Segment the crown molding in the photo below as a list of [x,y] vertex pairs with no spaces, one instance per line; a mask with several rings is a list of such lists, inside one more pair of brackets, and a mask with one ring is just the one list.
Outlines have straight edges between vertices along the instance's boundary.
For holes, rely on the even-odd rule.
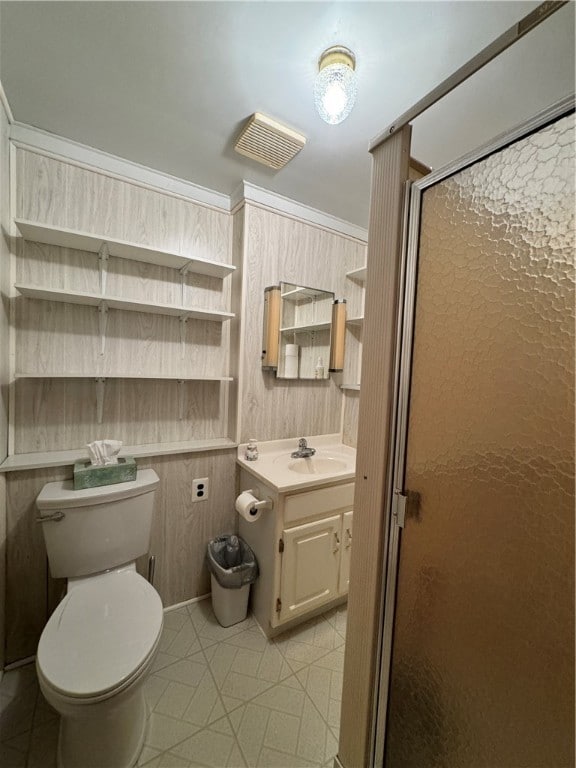
[[171,175],[87,146],[80,143],[19,122],[15,122],[10,126],[9,138],[15,145],[100,171],[114,177],[133,182],[146,187],[160,190],[199,204],[226,212],[230,212],[230,200],[229,196],[203,187]]
[[233,213],[245,203],[251,203],[274,211],[338,234],[344,235],[359,241],[366,243],[368,239],[368,231],[359,226],[271,191],[262,188],[243,180],[230,196],[230,208]]
[[9,125],[14,123],[14,119],[7,97],[2,84],[0,80],[0,103],[3,107],[6,114]]
[[[315,226],[366,243],[368,238],[367,230],[354,224],[243,180],[230,196],[220,193],[156,170],[23,123],[13,121],[11,113],[7,112],[10,122],[9,139],[16,146],[83,167],[126,181],[170,194],[195,203],[226,212],[234,212],[246,202],[251,203]],[[7,107],[4,94],[0,86],[0,101]]]

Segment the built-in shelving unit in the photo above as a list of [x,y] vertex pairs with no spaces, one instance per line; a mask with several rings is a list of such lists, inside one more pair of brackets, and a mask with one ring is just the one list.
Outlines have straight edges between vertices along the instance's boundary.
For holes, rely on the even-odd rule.
[[[222,324],[235,317],[233,312],[191,305],[190,295],[212,302],[218,299],[213,287],[203,282],[190,293],[187,273],[223,280],[235,271],[233,265],[158,249],[119,239],[18,218],[14,221],[25,241],[96,254],[93,268],[89,258],[78,259],[78,269],[96,290],[89,291],[50,285],[52,278],[67,282],[59,262],[45,269],[37,284],[36,270],[28,266],[14,287],[23,298],[39,304],[15,304],[16,310],[32,320],[26,329],[26,344],[41,344],[35,330],[45,332],[41,354],[16,362],[11,391],[13,413],[20,397],[32,400],[53,414],[57,408],[65,423],[64,410],[68,401],[87,410],[87,424],[102,424],[104,415],[127,407],[134,390],[105,385],[108,380],[142,381],[142,408],[135,411],[145,426],[160,399],[169,405],[163,411],[168,431],[165,442],[151,443],[158,433],[157,427],[132,430],[130,442],[136,442],[142,433],[142,444],[124,447],[122,454],[140,457],[231,448],[235,444],[227,437],[186,440],[191,431],[184,420],[197,407],[206,408],[207,422],[226,419],[227,409],[220,405],[228,395],[222,388],[234,379],[229,375],[210,375],[210,369],[218,371],[226,364],[222,354],[229,337],[225,331],[201,326],[187,332],[187,323],[196,321]],[[46,302],[91,307],[97,311],[101,345],[95,353],[93,344],[86,345],[88,360],[78,348],[76,356],[54,354],[54,337],[45,331],[54,326],[62,334],[62,310],[40,306]],[[28,453],[37,444],[29,439],[18,454],[14,451],[0,467],[0,471],[68,465],[86,456],[85,450],[58,450]],[[126,264],[109,275],[109,259],[114,257],[178,270],[181,289],[178,302],[168,303],[154,299],[173,295],[172,278],[142,277],[142,271]],[[159,357],[149,368],[168,372],[159,374],[139,373],[148,368],[147,350],[150,342],[158,348],[159,337],[148,329],[177,336],[168,340],[173,348],[179,332],[180,358],[172,352],[167,355],[170,365],[165,369]],[[159,325],[156,321],[125,317],[114,322],[113,352],[108,360],[106,350],[109,310],[174,317],[180,321],[179,327]],[[124,298],[107,290],[108,279],[116,279],[119,272],[125,280],[136,280],[144,298]],[[93,334],[93,329],[77,313],[71,316],[66,332],[77,324],[84,334]],[[118,339],[127,339],[127,357],[118,356]],[[95,397],[88,397],[82,381],[94,381]],[[41,250],[33,256],[50,265],[50,253]],[[230,424],[224,420],[217,429],[225,436]],[[200,365],[191,362],[188,356],[191,352],[201,359]],[[46,389],[40,380],[62,382]],[[115,398],[107,411],[104,407],[106,396]],[[50,315],[58,318],[55,326],[45,322]],[[203,348],[210,349],[214,362],[212,366]],[[25,260],[29,253],[24,242],[22,256]],[[77,444],[78,436],[71,435],[72,445]],[[59,368],[61,358],[69,362]],[[63,439],[52,446],[66,445]],[[230,293],[223,288],[222,297]],[[159,382],[175,382],[169,386]],[[11,446],[21,444],[13,440]]]
[[[179,442],[168,442],[128,446],[123,446],[119,455],[124,456],[143,457],[233,449],[238,445],[228,438],[216,438],[207,440],[195,440]],[[52,451],[10,455],[0,466],[0,472],[6,472],[72,465],[77,461],[88,458],[86,448],[63,451]]]
[[104,253],[109,256],[140,261],[176,269],[183,269],[200,274],[223,278],[236,270],[233,265],[185,256],[173,252],[156,249],[123,240],[101,236],[75,230],[48,225],[16,218],[15,223],[25,240],[100,254]]

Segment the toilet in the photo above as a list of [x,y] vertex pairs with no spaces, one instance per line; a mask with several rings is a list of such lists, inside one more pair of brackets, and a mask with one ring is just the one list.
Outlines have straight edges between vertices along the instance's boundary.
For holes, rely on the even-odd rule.
[[155,492],[160,480],[152,469],[139,470],[135,481],[75,491],[71,481],[52,482],[44,486],[36,502],[44,535],[52,577],[67,579],[67,592],[46,625],[40,639],[36,660],[39,684],[45,698],[61,716],[58,750],[58,768],[129,768],[136,763],[144,742],[147,714],[143,686],[158,649],[163,625],[162,600],[150,583],[136,572],[135,559],[148,552]]

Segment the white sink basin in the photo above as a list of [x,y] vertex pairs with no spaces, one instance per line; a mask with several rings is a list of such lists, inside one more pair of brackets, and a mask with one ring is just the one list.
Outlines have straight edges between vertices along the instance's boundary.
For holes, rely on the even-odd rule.
[[245,459],[246,444],[238,446],[238,464],[251,475],[281,493],[306,488],[326,486],[332,483],[340,483],[354,479],[356,455],[355,449],[342,443],[338,434],[318,435],[307,438],[311,446],[317,451],[311,458],[297,458],[290,455],[298,448],[298,438],[288,438],[275,441],[266,441],[259,444],[259,458],[253,462]]
[[312,475],[316,475],[330,473],[334,473],[342,471],[347,468],[347,462],[334,458],[323,458],[314,456],[309,458],[299,458],[288,463],[288,469],[299,474]]

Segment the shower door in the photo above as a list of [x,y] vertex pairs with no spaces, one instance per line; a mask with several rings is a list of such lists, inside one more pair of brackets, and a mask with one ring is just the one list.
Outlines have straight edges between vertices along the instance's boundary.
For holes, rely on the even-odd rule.
[[399,550],[384,758],[386,768],[563,768],[574,764],[574,114],[564,115],[499,150],[422,188],[413,196],[420,205],[419,234],[414,235],[414,289],[409,304],[408,369],[404,368],[404,433],[397,456],[396,484],[408,497]]

